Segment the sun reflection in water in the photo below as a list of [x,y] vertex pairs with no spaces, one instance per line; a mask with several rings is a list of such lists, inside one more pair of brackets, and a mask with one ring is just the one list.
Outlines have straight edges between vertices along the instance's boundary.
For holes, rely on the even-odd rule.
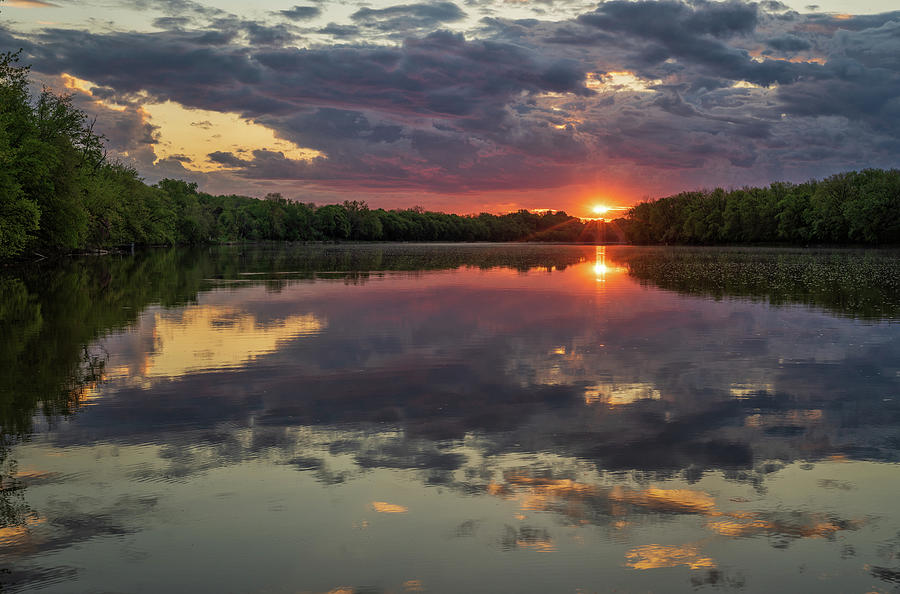
[[596,246],[595,259],[592,269],[596,282],[601,283],[605,283],[609,274],[620,272],[624,270],[622,267],[616,266],[611,262],[607,262],[606,246]]
[[606,250],[605,246],[597,246],[596,248],[595,263],[593,268],[596,279],[599,282],[605,282],[607,273],[609,272],[609,268],[606,264]]

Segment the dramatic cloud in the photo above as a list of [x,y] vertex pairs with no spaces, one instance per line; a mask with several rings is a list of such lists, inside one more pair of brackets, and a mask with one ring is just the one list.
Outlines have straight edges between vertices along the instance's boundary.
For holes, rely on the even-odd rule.
[[398,5],[383,9],[361,8],[351,15],[351,19],[362,26],[369,27],[388,33],[403,34],[412,30],[421,29],[432,29],[444,23],[460,21],[465,17],[465,13],[457,6],[450,2],[435,2],[437,3]]
[[[249,187],[268,180],[302,189],[329,188],[335,195],[358,188],[452,194],[544,188],[554,206],[571,207],[571,200],[550,196],[554,187],[617,188],[617,198],[626,201],[701,185],[763,183],[777,179],[801,180],[857,167],[897,167],[900,144],[900,13],[853,16],[794,12],[777,2],[684,2],[676,0],[608,1],[577,13],[575,4],[564,4],[574,18],[506,18],[507,4],[467,3],[468,13],[452,2],[365,6],[340,15],[315,4],[270,12],[276,22],[255,21],[187,0],[144,0],[141,6],[156,11],[155,30],[48,28],[32,31],[0,30],[2,45],[23,47],[36,71],[51,78],[65,72],[104,89],[108,105],[171,101],[188,108],[234,113],[319,156],[308,160],[274,148],[220,146],[214,159]],[[316,18],[331,22],[303,30],[297,23]]]
[[279,11],[279,13],[290,20],[299,21],[315,18],[321,14],[321,8],[314,6],[294,6],[293,8]]

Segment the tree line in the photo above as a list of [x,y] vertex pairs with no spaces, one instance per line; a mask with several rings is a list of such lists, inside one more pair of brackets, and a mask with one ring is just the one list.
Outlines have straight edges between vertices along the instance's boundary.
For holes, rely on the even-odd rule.
[[419,207],[407,209],[370,209],[366,202],[355,200],[319,206],[286,199],[279,194],[272,193],[261,199],[235,195],[217,196],[198,191],[196,184],[178,180],[164,179],[151,188],[161,191],[167,201],[175,206],[178,212],[175,234],[167,243],[214,243],[254,240],[302,241],[333,240],[372,241],[534,241],[591,242],[598,240],[604,233],[615,234],[599,222],[585,222],[562,211],[531,212],[526,210],[500,215],[489,214],[463,215],[427,211]]
[[645,244],[671,243],[678,244],[781,243],[801,245],[808,244],[872,244],[879,245],[900,243],[900,170],[867,169],[862,171],[836,174],[820,181],[814,180],[798,184],[774,183],[767,187],[749,187],[728,191],[721,189],[687,192],[635,205],[620,223],[630,242]]

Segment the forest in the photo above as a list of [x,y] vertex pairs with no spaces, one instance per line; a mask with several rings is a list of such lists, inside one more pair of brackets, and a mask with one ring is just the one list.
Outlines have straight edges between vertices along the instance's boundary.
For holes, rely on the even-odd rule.
[[39,258],[45,255],[132,246],[201,244],[249,241],[485,241],[628,242],[642,244],[734,244],[738,243],[827,244],[891,244],[900,242],[900,171],[869,170],[838,174],[823,180],[798,184],[775,183],[767,187],[685,192],[635,205],[623,218],[609,222],[580,219],[561,211],[466,215],[430,212],[418,207],[398,210],[372,209],[361,199],[320,206],[271,194],[262,199],[236,195],[213,195],[199,191],[196,184],[168,178],[149,186],[129,164],[107,160],[103,140],[86,114],[73,105],[71,97],[45,89],[34,95],[28,67],[19,65],[17,53],[0,54],[0,260]]
[[836,174],[820,181],[814,180],[798,184],[779,182],[766,187],[750,187],[728,191],[718,188],[713,190],[684,192],[668,197],[636,204],[628,213],[626,220],[620,222],[630,242],[642,244],[846,244],[887,245],[900,243],[900,170],[867,169],[862,171]]

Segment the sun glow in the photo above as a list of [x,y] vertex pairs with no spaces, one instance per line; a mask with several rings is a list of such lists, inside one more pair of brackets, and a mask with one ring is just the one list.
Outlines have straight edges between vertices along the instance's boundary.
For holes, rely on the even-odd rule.
[[607,220],[607,217],[613,216],[614,211],[624,211],[628,209],[627,207],[611,206],[601,203],[595,203],[588,206],[591,216],[586,218],[593,220]]

